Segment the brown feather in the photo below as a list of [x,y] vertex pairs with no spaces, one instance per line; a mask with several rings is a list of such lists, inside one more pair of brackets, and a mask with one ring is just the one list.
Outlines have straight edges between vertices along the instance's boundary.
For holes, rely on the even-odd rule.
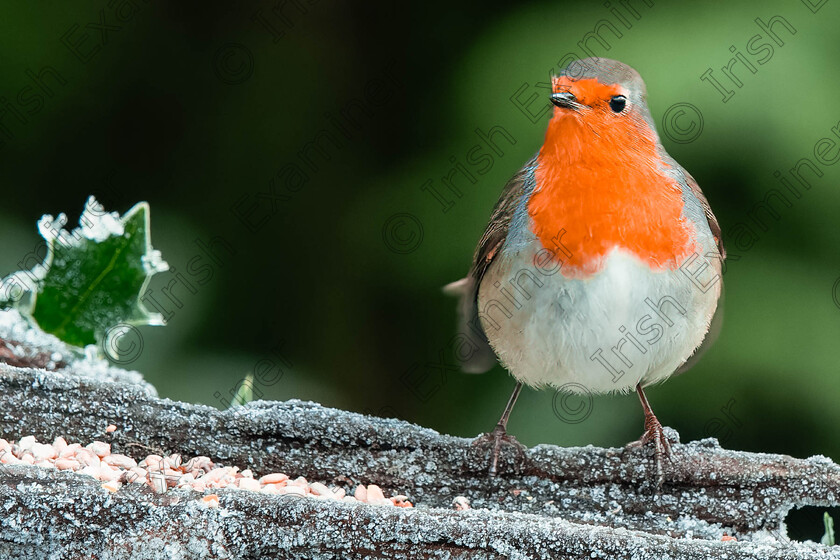
[[535,160],[533,159],[509,180],[492,212],[489,223],[479,242],[473,258],[473,264],[466,278],[450,284],[444,288],[445,293],[460,296],[460,301],[458,306],[459,316],[458,333],[467,336],[478,348],[462,364],[462,369],[468,373],[482,373],[492,368],[497,361],[495,353],[490,346],[479,319],[477,301],[479,287],[485,274],[501,251],[508,234],[511,222],[516,208],[524,196],[528,174],[532,172]]

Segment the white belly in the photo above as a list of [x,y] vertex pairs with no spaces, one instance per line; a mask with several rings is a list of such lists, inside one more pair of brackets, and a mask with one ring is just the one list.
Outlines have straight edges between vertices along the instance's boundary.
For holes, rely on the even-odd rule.
[[572,392],[602,393],[631,390],[640,382],[645,386],[665,379],[687,360],[703,341],[716,308],[721,286],[719,260],[700,257],[680,269],[654,273],[633,255],[617,249],[607,256],[604,269],[585,279],[567,278],[550,266],[536,267],[533,251],[524,250],[510,255],[499,255],[482,280],[478,301],[482,327],[502,363],[517,380],[536,387],[548,385]]

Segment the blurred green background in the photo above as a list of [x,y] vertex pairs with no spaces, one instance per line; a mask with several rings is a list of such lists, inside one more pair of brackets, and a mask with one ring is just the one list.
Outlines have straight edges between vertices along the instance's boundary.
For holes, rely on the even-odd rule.
[[[142,371],[164,397],[225,407],[240,380],[256,367],[282,366],[282,378],[272,384],[255,383],[255,393],[265,399],[310,399],[334,407],[402,418],[448,433],[469,437],[493,427],[514,383],[500,367],[477,377],[456,372],[450,345],[455,323],[454,302],[441,294],[441,285],[462,277],[502,185],[540,147],[547,118],[539,116],[547,91],[541,84],[568,54],[606,56],[633,65],[647,81],[651,109],[662,133],[662,116],[675,104],[688,103],[702,114],[703,124],[685,137],[662,135],[667,150],[698,179],[721,223],[728,248],[726,319],[720,339],[695,369],[647,392],[656,413],[687,440],[716,435],[728,448],[840,458],[838,362],[840,355],[840,257],[838,168],[817,163],[822,178],[803,170],[812,187],[795,199],[776,180],[804,157],[815,161],[814,145],[840,125],[838,5],[819,2],[620,2],[416,3],[257,2],[248,7],[190,2],[75,2],[31,2],[6,9],[0,24],[0,160],[5,203],[0,208],[0,273],[12,272],[39,241],[34,224],[43,213],[67,212],[74,224],[89,193],[121,213],[141,199],[151,203],[153,244],[176,270],[153,279],[155,293],[174,281],[167,328],[143,327],[144,350],[131,367]],[[564,401],[552,391],[524,391],[509,428],[525,444],[620,446],[642,432],[641,410],[635,395]],[[491,167],[466,162],[479,135],[499,125],[516,143],[495,136],[502,154],[493,153]],[[467,165],[476,182],[455,178],[463,196],[456,198],[440,182],[457,165]],[[783,189],[790,206],[774,199],[775,217],[751,211],[772,189]],[[709,69],[732,94],[728,100],[701,76]],[[568,423],[555,411],[562,405],[587,411]],[[445,213],[428,182],[454,202]],[[214,261],[195,242],[216,240]],[[736,56],[745,58],[731,67],[740,87],[721,70]],[[685,130],[698,116],[690,112],[676,121]]]

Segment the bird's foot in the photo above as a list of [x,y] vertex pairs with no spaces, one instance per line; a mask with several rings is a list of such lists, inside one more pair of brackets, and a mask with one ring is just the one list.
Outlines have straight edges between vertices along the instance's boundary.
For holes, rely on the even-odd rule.
[[639,440],[630,443],[625,447],[632,448],[648,446],[653,447],[655,465],[656,483],[657,488],[661,486],[664,481],[664,462],[672,462],[672,453],[671,444],[665,432],[666,431],[675,432],[669,428],[664,428],[654,414],[646,415],[645,422],[645,431]]
[[496,476],[498,472],[498,464],[502,446],[508,446],[513,447],[517,456],[523,456],[526,447],[519,442],[515,437],[506,433],[505,427],[501,424],[497,424],[491,432],[480,435],[472,442],[472,446],[477,447],[483,447],[487,446],[491,448],[491,453],[490,464],[488,470],[489,476]]

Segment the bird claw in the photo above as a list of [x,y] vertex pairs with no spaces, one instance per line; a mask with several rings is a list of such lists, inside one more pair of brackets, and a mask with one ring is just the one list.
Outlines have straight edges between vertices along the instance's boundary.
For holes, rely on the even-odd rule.
[[630,443],[625,447],[632,448],[642,447],[652,445],[654,453],[656,479],[657,487],[661,487],[664,481],[664,461],[672,462],[672,451],[671,444],[662,425],[653,414],[645,418],[645,431],[639,440]]
[[517,455],[522,455],[526,449],[514,436],[507,434],[505,428],[499,423],[491,432],[480,435],[470,444],[475,447],[486,446],[492,444],[492,448],[490,464],[488,470],[488,474],[492,477],[497,475],[498,471],[498,463],[502,446],[507,445],[513,447]]

